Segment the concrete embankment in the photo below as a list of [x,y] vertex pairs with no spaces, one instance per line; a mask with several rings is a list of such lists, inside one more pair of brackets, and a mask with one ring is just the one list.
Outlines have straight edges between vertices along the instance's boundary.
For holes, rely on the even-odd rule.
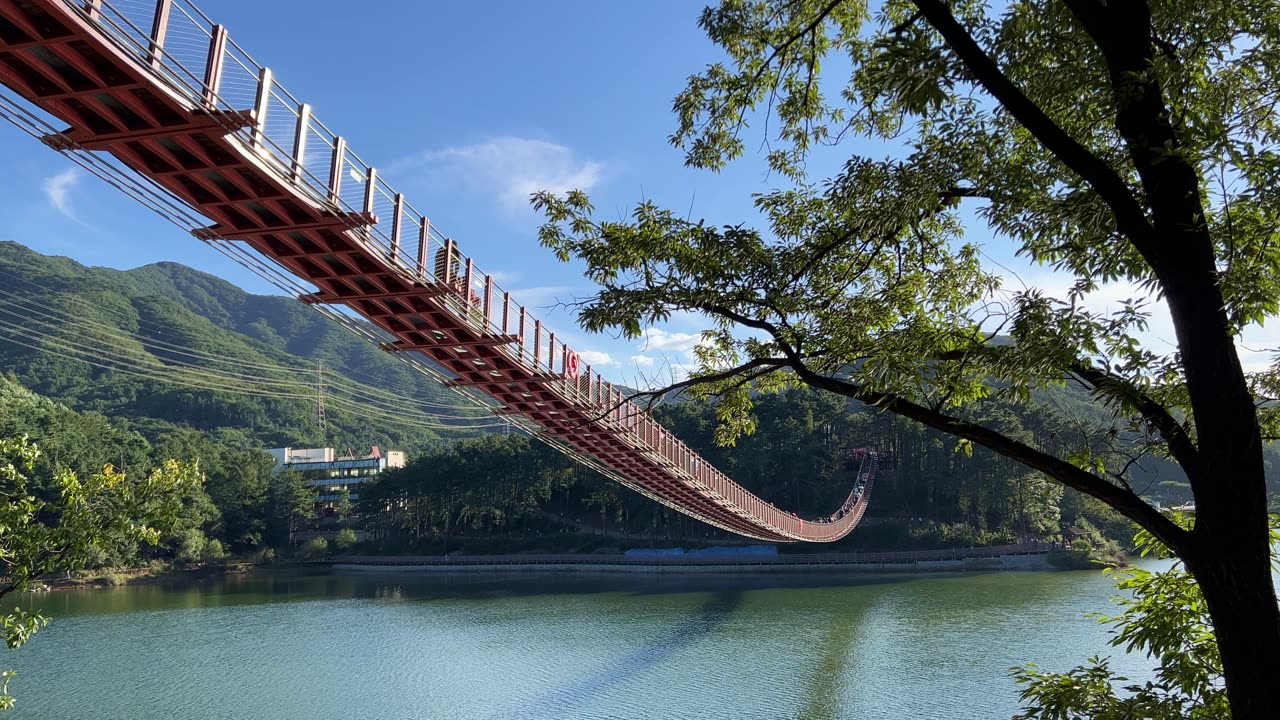
[[446,572],[616,572],[639,573],[791,573],[847,571],[856,572],[933,572],[1059,569],[1050,559],[1051,547],[1045,543],[926,551],[831,554],[785,554],[770,556],[699,556],[555,555],[447,556],[352,556],[336,558],[332,566],[337,570],[423,573]]

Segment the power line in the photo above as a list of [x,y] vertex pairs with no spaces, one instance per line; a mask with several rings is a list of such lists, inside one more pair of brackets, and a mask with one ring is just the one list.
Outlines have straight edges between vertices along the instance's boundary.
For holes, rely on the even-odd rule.
[[[293,369],[254,364],[184,349],[180,346],[126,334],[114,326],[93,322],[39,302],[0,290],[0,296],[16,297],[20,299],[8,301],[9,305],[21,308],[24,313],[53,319],[59,326],[78,326],[87,328],[118,344],[122,341],[133,341],[150,350],[158,350],[165,355],[176,354],[218,364],[260,367],[287,373],[301,372]],[[434,412],[419,411],[418,407],[442,407],[457,411],[474,411],[469,408],[431,403],[423,403],[403,396],[376,390],[347,380],[341,388],[355,399],[368,401],[384,405],[394,405],[409,412],[421,412],[428,415],[454,419],[481,419],[477,417],[449,415]],[[275,386],[286,389],[299,389],[312,387],[312,382],[281,380],[238,372],[218,371],[223,374],[250,382]],[[204,367],[194,363],[169,357],[168,363],[192,367]],[[307,376],[313,375],[315,371],[307,370]],[[16,313],[7,313],[22,318]]]
[[[312,368],[282,363],[270,364],[260,363],[197,352],[185,345],[130,335],[144,345],[163,348],[168,352],[204,359],[241,368],[261,369],[293,374],[310,378],[314,372]],[[437,403],[410,397],[405,394],[369,386],[330,372],[328,380],[332,383],[345,384],[358,389],[364,394],[424,407],[459,410],[470,409],[454,404]],[[16,301],[41,308],[49,312],[68,318],[68,322],[78,322],[108,329],[114,332],[123,332],[119,327],[93,322],[64,310],[19,294],[8,292],[0,289],[0,295],[16,298]],[[92,305],[76,295],[59,291],[0,270],[0,276],[5,276],[48,294],[59,293],[58,297],[65,297],[85,307],[98,311],[113,312],[101,306]],[[116,314],[120,319],[144,325],[178,330],[178,326],[161,324],[138,317]]]
[[317,361],[317,379],[316,383],[317,397],[317,424],[322,442],[327,442],[328,434],[324,401],[325,390],[324,383],[324,370],[322,361]]
[[[72,161],[183,230],[190,232],[207,226],[209,221],[192,210],[154,181],[120,165],[118,160],[110,156],[101,157],[95,154],[73,150],[58,150]],[[286,293],[295,297],[314,290],[299,285],[298,279],[234,243],[219,239],[205,240],[207,244]],[[59,131],[54,127],[0,92],[0,117],[7,119],[37,139]],[[355,323],[350,316],[324,305],[314,304],[312,308],[358,335],[376,343],[383,339],[366,327]],[[396,359],[439,383],[450,379],[447,373],[423,356],[405,353],[395,355]],[[491,409],[494,405],[490,399],[478,395],[470,389],[452,387],[452,391],[482,409]],[[547,440],[536,424],[521,418],[507,418],[504,423],[515,423],[531,434]],[[588,457],[552,442],[563,451],[586,462]]]
[[[23,342],[13,337],[6,337],[2,340],[35,350],[58,355],[103,369],[160,382],[206,390],[253,396],[285,399],[314,400],[312,393],[284,392],[267,389],[241,378],[205,369],[160,364],[154,368],[141,367],[127,359],[112,357],[99,352],[93,352],[71,342],[52,332],[43,332],[34,328],[30,321],[0,319],[0,328],[33,342]],[[362,416],[435,429],[463,430],[502,426],[502,422],[477,423],[464,425],[442,422],[437,419],[405,413],[391,413],[374,406],[369,406],[354,401],[332,399],[340,408]],[[127,353],[130,349],[108,344],[103,348]],[[31,344],[40,342],[53,346],[56,351],[39,344]]]

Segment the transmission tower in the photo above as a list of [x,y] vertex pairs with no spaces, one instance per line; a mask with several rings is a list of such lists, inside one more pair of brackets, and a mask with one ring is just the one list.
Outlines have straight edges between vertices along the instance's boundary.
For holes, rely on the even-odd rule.
[[324,370],[322,361],[317,361],[317,380],[316,385],[317,397],[316,418],[322,444],[327,443],[327,424],[325,406],[325,401]]

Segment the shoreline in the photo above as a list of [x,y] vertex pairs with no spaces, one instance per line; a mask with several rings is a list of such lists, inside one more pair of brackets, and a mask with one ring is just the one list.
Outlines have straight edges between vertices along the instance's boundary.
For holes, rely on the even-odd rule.
[[352,556],[335,558],[331,564],[334,570],[349,572],[440,573],[575,572],[664,573],[680,574],[711,573],[741,574],[828,572],[836,571],[875,572],[1036,571],[1081,569],[1093,566],[1073,562],[1045,543],[950,550],[831,554],[786,554],[771,556],[733,556],[721,557],[706,555],[662,556],[588,555],[394,556]]
[[72,578],[44,578],[34,592],[57,592],[158,584],[180,579],[223,577],[322,566],[339,572],[423,574],[587,573],[677,574],[712,574],[899,573],[1028,571],[1032,572],[1096,569],[1099,565],[1077,554],[1039,543],[1033,544],[923,551],[725,556],[690,554],[678,555],[561,554],[418,556],[340,556],[330,560],[285,562],[266,565],[240,563],[158,571],[140,568],[109,571],[95,576]]

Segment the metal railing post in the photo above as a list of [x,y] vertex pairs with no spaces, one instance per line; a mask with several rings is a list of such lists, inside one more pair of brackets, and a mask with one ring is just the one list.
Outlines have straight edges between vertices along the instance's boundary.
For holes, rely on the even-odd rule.
[[[376,169],[372,167],[366,167],[366,185],[363,206],[363,212],[369,223],[376,224],[378,221],[374,214],[377,177]],[[358,231],[361,238],[365,243],[371,243],[373,239],[372,225],[362,225]]]
[[334,139],[333,157],[330,170],[329,187],[329,201],[336,206],[341,206],[341,189],[344,172],[346,144],[344,138],[339,136]]
[[485,323],[485,330],[488,331],[492,324],[492,309],[493,281],[492,276],[486,274],[483,295],[483,312]]
[[393,214],[393,221],[391,235],[391,250],[390,257],[394,264],[398,259],[401,243],[401,224],[403,216],[404,197],[400,192],[395,195]]
[[428,259],[427,255],[430,243],[430,220],[424,216],[421,221],[419,239],[419,246],[417,254],[417,275],[419,279],[425,279]]
[[[523,304],[520,308],[518,324],[518,334],[520,338],[520,352],[522,360],[525,351],[526,339],[525,341],[526,329],[526,310]],[[536,350],[534,356],[536,369]],[[535,338],[535,347],[536,345],[536,336]]]
[[165,40],[170,12],[172,5],[172,0],[157,0],[152,22],[148,52],[148,58],[153,67],[160,68],[162,61],[162,50]]
[[253,113],[254,125],[251,135],[251,142],[256,147],[260,147],[265,133],[265,126],[272,82],[272,74],[269,68],[264,67],[260,69],[258,86],[256,92]]
[[[541,361],[540,353],[541,335],[541,321],[535,318],[534,326],[533,361],[535,371]],[[522,324],[525,317],[525,310],[522,306],[521,315]]]
[[[226,45],[228,37],[226,27],[219,25],[213,25],[203,81],[204,88],[203,97],[204,104],[211,109],[216,109],[223,71]],[[96,5],[99,0],[94,0],[90,5]]]
[[377,177],[376,169],[372,167],[366,167],[366,185],[363,204],[363,211],[369,218],[373,216],[375,206],[374,202],[375,198]]
[[454,273],[453,269],[455,252],[455,242],[450,238],[447,237],[441,250],[441,260],[436,263],[437,274],[441,276],[437,279],[446,284],[452,286],[454,283]]
[[299,106],[299,110],[295,133],[293,148],[293,155],[291,167],[291,181],[296,184],[301,182],[304,163],[307,136],[311,115],[311,108],[309,104],[304,103]]
[[474,305],[473,298],[473,277],[474,267],[472,258],[467,258],[465,265],[464,286],[463,290],[466,309],[468,315],[467,320],[471,320],[470,315]]

